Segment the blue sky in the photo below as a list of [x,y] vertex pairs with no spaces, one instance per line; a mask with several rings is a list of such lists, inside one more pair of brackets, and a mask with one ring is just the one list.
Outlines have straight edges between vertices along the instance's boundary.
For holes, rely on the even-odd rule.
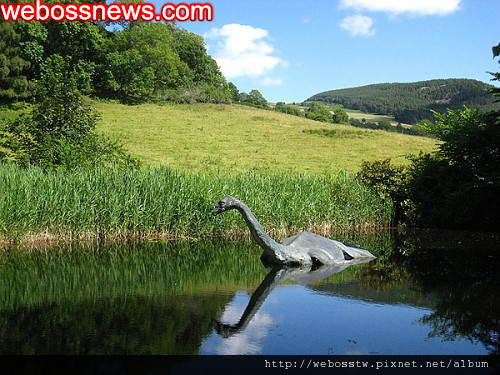
[[500,30],[498,19],[500,12],[500,1],[494,0],[213,0],[214,18],[213,22],[193,22],[178,24],[183,28],[204,36],[210,53],[218,62],[227,79],[235,83],[241,91],[259,90],[270,101],[299,102],[316,93],[327,90],[388,82],[409,82],[439,78],[471,78],[490,83],[491,76],[485,71],[498,71],[500,66],[492,57],[491,47],[500,43]]

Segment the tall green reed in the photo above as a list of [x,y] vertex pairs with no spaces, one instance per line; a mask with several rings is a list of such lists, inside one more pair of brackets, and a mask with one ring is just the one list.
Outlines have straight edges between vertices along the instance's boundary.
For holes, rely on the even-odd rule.
[[146,168],[138,170],[111,168],[82,169],[73,171],[46,171],[36,168],[23,169],[12,165],[0,165],[0,233],[5,239],[14,238],[19,239],[28,234],[80,238],[163,235],[196,237],[196,238],[246,230],[245,224],[237,212],[230,212],[215,218],[210,214],[210,207],[225,195],[232,195],[247,203],[266,229],[281,231],[326,227],[342,230],[358,228],[374,228],[389,225],[393,207],[389,201],[381,199],[352,176],[346,173],[313,175],[259,174],[248,172],[235,175],[193,174],[184,173],[165,168]]

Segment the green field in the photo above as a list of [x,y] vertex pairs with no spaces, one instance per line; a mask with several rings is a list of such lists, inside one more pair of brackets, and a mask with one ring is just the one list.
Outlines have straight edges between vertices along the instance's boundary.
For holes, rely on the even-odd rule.
[[145,104],[134,106],[121,105],[115,102],[93,102],[103,116],[98,130],[118,140],[125,145],[129,152],[148,166],[168,166],[177,170],[197,172],[212,172],[230,174],[249,170],[267,173],[329,173],[344,170],[355,172],[359,170],[362,161],[392,158],[395,164],[406,163],[405,155],[434,151],[436,141],[432,139],[357,128],[345,125],[327,124],[285,114],[238,105],[192,104]]
[[351,119],[352,118],[362,121],[360,120],[364,119],[368,122],[372,122],[377,123],[381,121],[387,121],[393,124],[397,124],[397,122],[395,121],[393,116],[387,115],[378,114],[366,113],[356,110],[346,109],[346,111]]

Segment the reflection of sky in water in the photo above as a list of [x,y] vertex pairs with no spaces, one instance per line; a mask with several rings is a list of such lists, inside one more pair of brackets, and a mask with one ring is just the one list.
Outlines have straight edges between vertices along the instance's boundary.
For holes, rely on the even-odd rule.
[[[217,334],[212,334],[208,339],[203,342],[200,354],[213,354],[226,355],[249,354],[258,354],[262,353],[262,343],[270,333],[273,324],[276,325],[275,321],[269,314],[264,312],[264,309],[260,309],[255,315],[245,330],[240,333],[225,339],[221,340]],[[226,308],[223,315],[220,320],[232,324],[238,322],[245,309],[250,297],[245,293],[238,293],[230,304]],[[272,296],[268,299],[271,300]]]
[[[302,286],[295,285],[276,288],[268,297],[252,320],[243,331],[225,340],[214,332],[202,342],[200,354],[332,354],[336,355],[351,354],[382,354],[386,355],[409,354],[449,354],[457,355],[488,354],[482,344],[474,344],[467,340],[443,341],[439,337],[427,338],[432,328],[418,322],[421,318],[432,313],[429,309],[412,307],[407,305],[386,305],[322,294]],[[238,293],[227,307],[221,319],[224,323],[237,324],[250,298],[246,293]]]

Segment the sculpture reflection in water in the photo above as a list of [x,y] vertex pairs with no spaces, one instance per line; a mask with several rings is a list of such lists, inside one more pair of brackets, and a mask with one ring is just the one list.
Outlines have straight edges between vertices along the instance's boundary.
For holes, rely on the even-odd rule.
[[223,323],[219,321],[214,321],[214,328],[218,334],[225,338],[228,338],[243,331],[247,326],[271,292],[278,286],[287,280],[291,280],[300,285],[305,285],[322,280],[332,275],[340,272],[352,265],[367,263],[373,259],[368,258],[363,259],[353,259],[348,262],[334,264],[324,265],[317,267],[311,265],[299,267],[290,267],[282,265],[275,265],[271,268],[269,264],[263,259],[263,263],[270,271],[259,286],[252,295],[247,306],[238,322],[233,325]]

